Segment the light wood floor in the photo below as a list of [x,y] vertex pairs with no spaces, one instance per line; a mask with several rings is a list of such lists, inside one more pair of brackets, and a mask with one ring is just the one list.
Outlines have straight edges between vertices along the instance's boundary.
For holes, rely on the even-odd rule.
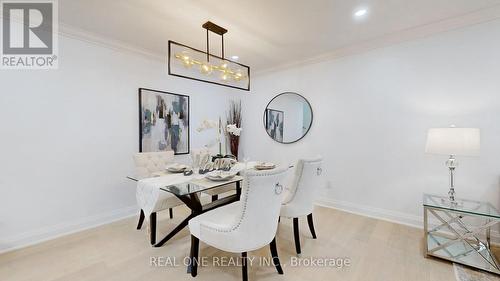
[[[284,266],[285,275],[278,275],[273,267],[255,266],[249,268],[249,280],[316,280],[369,281],[373,280],[388,281],[417,281],[434,280],[438,281],[455,280],[451,263],[433,259],[425,259],[422,254],[422,231],[418,229],[360,216],[317,206],[314,212],[318,240],[312,240],[305,218],[301,220],[302,258],[312,257],[325,258],[350,257],[352,266],[344,268],[292,267],[289,262],[295,253],[291,220],[282,219],[279,227],[277,242],[281,261]],[[185,229],[161,248],[153,248],[149,245],[146,227],[139,231],[135,230],[136,219],[132,218],[60,238],[27,248],[0,255],[0,280],[8,281],[58,281],[101,280],[111,281],[142,280],[152,281],[156,280],[241,280],[241,272],[239,267],[224,267],[208,266],[199,268],[196,279],[187,274],[185,266],[171,267],[158,267],[150,266],[150,257],[176,257],[178,262],[182,263],[184,257],[188,255],[190,242],[188,229]],[[236,257],[239,255],[222,252],[200,243],[200,255],[208,257]],[[167,218],[168,212],[159,215],[159,238],[175,225]],[[173,223],[177,223],[187,214],[187,210],[175,208]],[[270,255],[268,246],[258,251],[250,252],[249,256],[266,257]]]

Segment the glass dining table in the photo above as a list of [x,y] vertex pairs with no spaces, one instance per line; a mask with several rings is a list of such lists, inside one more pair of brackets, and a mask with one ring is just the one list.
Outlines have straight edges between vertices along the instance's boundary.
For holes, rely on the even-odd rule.
[[[173,237],[188,225],[189,220],[201,214],[214,209],[240,200],[241,192],[241,182],[244,180],[242,176],[237,175],[230,179],[222,181],[214,181],[204,178],[195,178],[183,183],[168,185],[160,188],[161,191],[168,192],[174,195],[180,200],[191,210],[191,214],[189,215],[183,220],[169,233],[162,239],[153,246],[156,247],[160,247]],[[213,201],[206,204],[201,204],[200,195],[203,192],[231,184],[235,184],[236,193]],[[137,177],[130,176],[126,178],[137,182],[141,179]]]

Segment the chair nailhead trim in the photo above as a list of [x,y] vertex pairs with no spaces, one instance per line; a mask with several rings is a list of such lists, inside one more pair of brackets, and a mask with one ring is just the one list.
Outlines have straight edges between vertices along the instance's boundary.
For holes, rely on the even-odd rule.
[[[216,232],[225,233],[229,233],[237,230],[241,225],[246,215],[246,212],[248,200],[248,195],[250,188],[250,182],[249,178],[247,174],[245,174],[244,178],[245,188],[246,186],[245,191],[243,205],[243,209],[242,214],[236,225],[232,227],[229,229],[221,229],[208,226],[201,224],[200,223],[200,228],[205,228]],[[252,174],[252,177],[276,175],[280,173],[271,173],[267,172],[265,173],[260,173]],[[281,171],[282,174],[286,171]]]

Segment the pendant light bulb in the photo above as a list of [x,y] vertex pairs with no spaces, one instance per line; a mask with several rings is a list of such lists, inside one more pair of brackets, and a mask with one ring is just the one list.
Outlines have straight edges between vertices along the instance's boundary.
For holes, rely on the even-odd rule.
[[239,69],[234,75],[234,79],[235,81],[239,81],[243,79],[243,75]]
[[187,59],[183,59],[182,62],[183,66],[187,68],[189,68],[193,65],[192,61],[188,58]]
[[226,81],[230,80],[230,75],[227,73],[223,73],[221,76],[221,80]]
[[192,60],[190,57],[188,52],[185,51],[184,50],[180,56],[180,60],[181,60],[184,67],[188,68],[192,66],[193,65]]
[[200,72],[203,74],[207,75],[211,74],[213,69],[211,65],[207,62],[203,63],[200,67]]

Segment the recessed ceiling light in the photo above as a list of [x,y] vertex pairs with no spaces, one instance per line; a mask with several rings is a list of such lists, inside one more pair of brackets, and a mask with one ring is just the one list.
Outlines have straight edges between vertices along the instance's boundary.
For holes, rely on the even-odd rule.
[[233,60],[237,60],[240,58],[238,57],[240,56],[235,55],[231,56],[231,59]]
[[354,16],[360,18],[358,17],[362,17],[365,16],[368,12],[368,10],[363,8],[364,9],[360,9],[356,11],[355,10]]

